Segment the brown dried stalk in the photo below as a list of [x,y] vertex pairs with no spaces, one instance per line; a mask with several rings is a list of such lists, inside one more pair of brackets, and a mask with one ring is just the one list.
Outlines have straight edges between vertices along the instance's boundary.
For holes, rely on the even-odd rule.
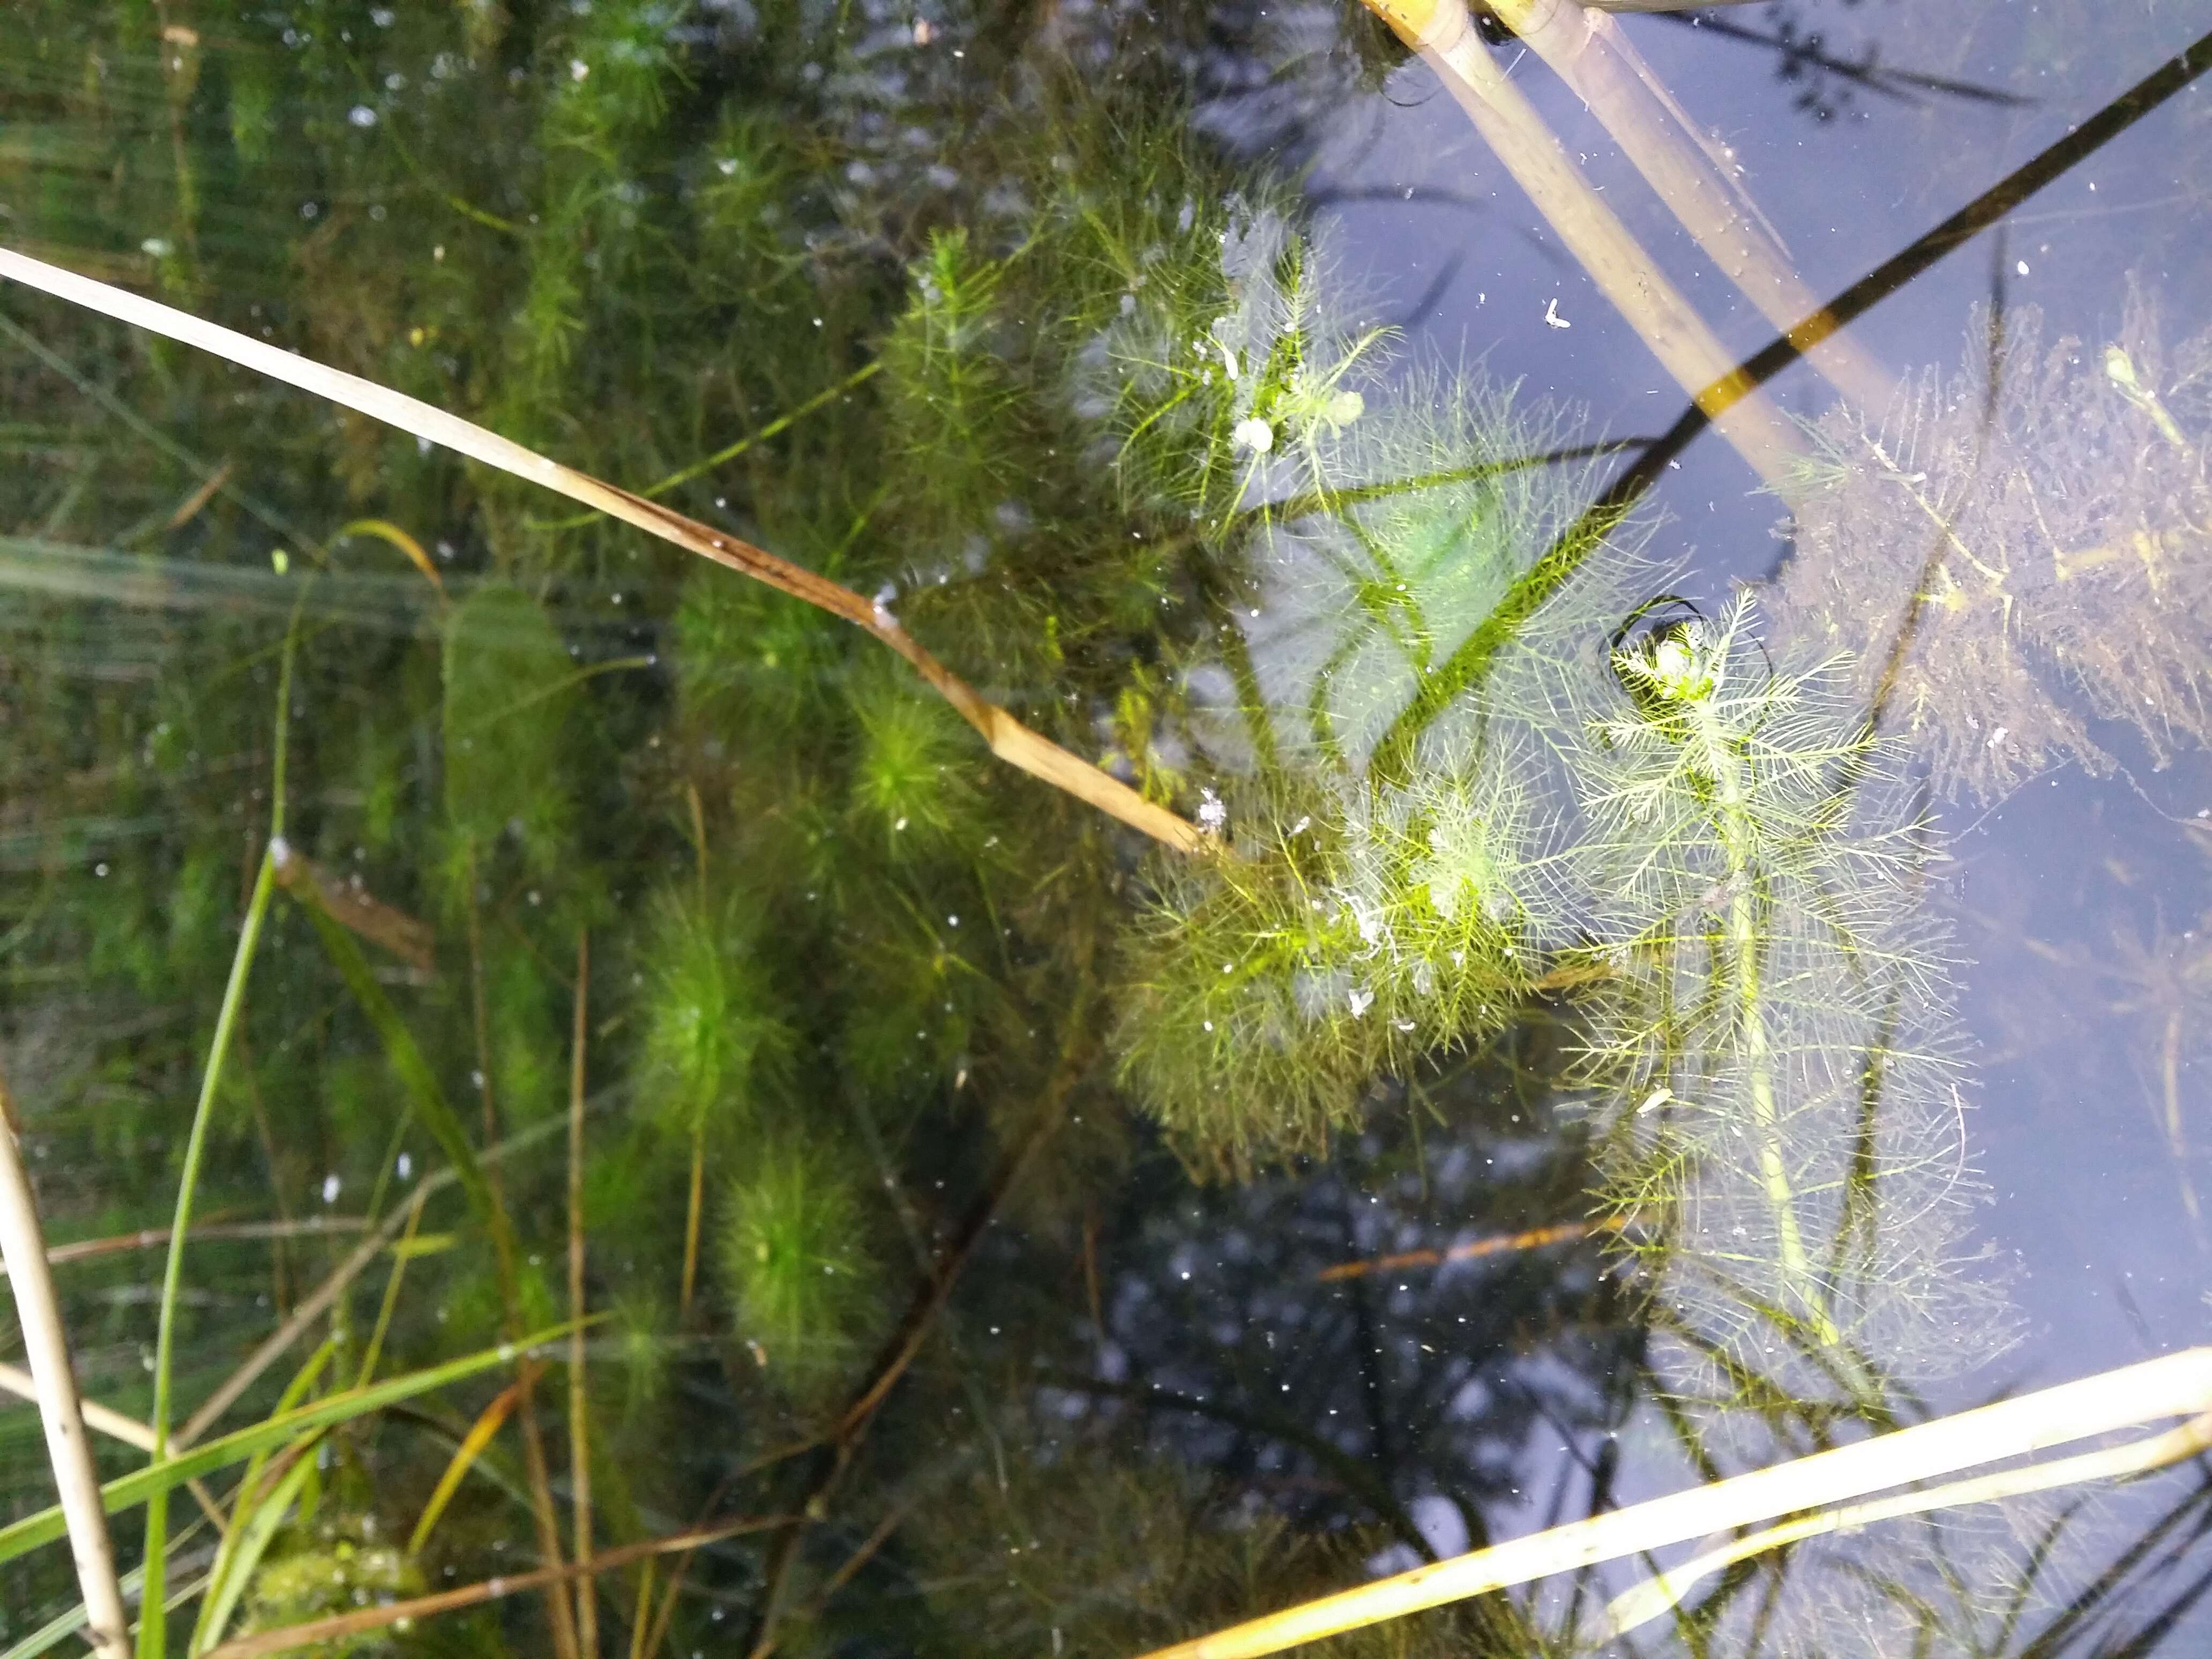
[[1206,843],[1197,827],[1026,726],[977,692],[909,636],[890,611],[848,588],[614,485],[584,474],[426,403],[154,301],[1,247],[0,275],[131,325],[206,350],[595,508],[684,549],[809,603],[860,628],[904,658],[981,736],[998,757],[1182,853],[1196,853]]

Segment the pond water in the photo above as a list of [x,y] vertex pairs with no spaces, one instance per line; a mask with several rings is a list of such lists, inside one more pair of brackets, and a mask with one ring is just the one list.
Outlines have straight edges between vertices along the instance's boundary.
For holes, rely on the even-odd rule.
[[[2212,0],[1762,0],[1695,9],[1517,0],[1470,22],[1451,5],[683,0],[261,4],[19,3],[1,21],[0,298],[0,1065],[107,1506],[127,1634],[102,1628],[26,1370],[1,1372],[0,1650],[614,1655],[1140,1655],[1576,1522],[1614,1543],[1536,1551],[1492,1593],[1363,1601],[1183,1652],[1429,1655],[2185,1656],[2212,1640],[2212,1486],[2195,1439],[2128,1450],[2212,1406]],[[1733,1509],[1639,1505],[1927,1423],[1880,1479],[1782,1485]],[[36,1287],[12,1243],[0,1361],[38,1370]],[[1942,1419],[2087,1379],[2012,1440]],[[308,359],[404,397],[292,385]],[[423,404],[537,452],[504,459]]]

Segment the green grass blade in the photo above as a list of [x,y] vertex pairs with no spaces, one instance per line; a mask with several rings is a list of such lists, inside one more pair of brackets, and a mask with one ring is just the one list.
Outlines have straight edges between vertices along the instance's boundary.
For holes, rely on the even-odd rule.
[[210,1588],[188,1647],[188,1653],[197,1656],[220,1638],[267,1549],[307,1480],[316,1473],[313,1447],[304,1447],[296,1462],[234,1530],[210,1578]]
[[505,1231],[505,1215],[495,1201],[475,1151],[410,1029],[372,972],[355,938],[321,906],[308,884],[289,888],[309,918],[335,967],[377,1034],[416,1110],[441,1146],[479,1217],[498,1235]]
[[[272,853],[264,850],[223,997],[183,1159],[176,1208],[160,1299],[155,1367],[155,1396],[152,1422],[157,1461],[165,1450],[168,1437],[174,1336],[174,1315],[198,1170],[226,1059],[275,882],[276,861]],[[167,1535],[166,1486],[154,1491],[149,1504],[145,1550],[145,1606],[155,1609],[164,1603],[161,1566]],[[163,1659],[166,1635],[164,1620],[149,1615],[142,1623],[137,1650],[141,1659]]]
[[[501,1345],[447,1363],[361,1389],[347,1390],[197,1446],[176,1456],[116,1479],[102,1486],[103,1505],[114,1514],[165,1493],[185,1481],[241,1462],[298,1436],[360,1417],[498,1366],[512,1364],[521,1352],[562,1338],[571,1327],[565,1323],[535,1334],[520,1343]],[[0,1528],[0,1565],[66,1534],[63,1513],[58,1504]]]

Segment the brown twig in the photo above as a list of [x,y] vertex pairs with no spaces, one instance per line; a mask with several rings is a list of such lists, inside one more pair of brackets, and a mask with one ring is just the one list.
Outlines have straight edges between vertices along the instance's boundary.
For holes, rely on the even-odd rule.
[[[320,1234],[358,1234],[368,1224],[362,1218],[346,1217],[313,1217],[298,1219],[197,1225],[186,1235],[191,1241],[283,1239]],[[171,1232],[166,1228],[149,1228],[118,1235],[48,1246],[46,1256],[50,1264],[59,1266],[108,1255],[167,1246]]]
[[781,1525],[788,1517],[766,1516],[749,1518],[617,1547],[597,1553],[589,1563],[569,1563],[513,1576],[502,1576],[407,1601],[392,1602],[238,1638],[208,1650],[203,1659],[257,1659],[258,1656],[291,1651],[544,1588],[561,1586],[575,1578],[607,1571],[662,1553],[692,1551],[714,1542]]

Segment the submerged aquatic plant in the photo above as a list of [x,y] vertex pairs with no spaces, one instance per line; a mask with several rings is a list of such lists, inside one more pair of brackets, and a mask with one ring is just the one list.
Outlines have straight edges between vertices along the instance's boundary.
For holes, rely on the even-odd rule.
[[1296,816],[1237,792],[1224,804],[1233,838],[1223,857],[1200,868],[1170,869],[1128,952],[1119,1033],[1121,1075],[1194,1164],[1239,1171],[1287,1154],[1322,1151],[1330,1133],[1356,1124],[1368,1085],[1432,1052],[1501,1028],[1527,997],[1556,922],[1544,890],[1544,829],[1506,767],[1480,765],[1471,754],[1461,766],[1437,766],[1406,788],[1372,790],[1353,780],[1316,788]]
[[2069,336],[2045,346],[2039,313],[2027,307],[2006,316],[2002,344],[1948,378],[1929,371],[1876,420],[1838,407],[1814,428],[1821,448],[1798,507],[1795,551],[1777,580],[1771,605],[1780,633],[1854,658],[1854,690],[1882,727],[1905,732],[1924,756],[1938,790],[1995,799],[2048,767],[2072,763],[2100,773],[2113,763],[2089,715],[2133,725],[2157,763],[2212,734],[2212,707],[2203,669],[2212,643],[2212,479],[2205,463],[2212,331],[2167,352],[2148,300],[2131,289],[2118,336],[2101,348]]
[[1753,602],[1744,593],[1717,620],[1661,613],[1612,651],[1619,691],[1574,757],[1589,827],[1573,850],[1589,901],[1595,974],[1583,999],[1582,1080],[1601,1089],[1601,1196],[1646,1265],[1665,1326],[1680,1340],[1685,1392],[1739,1398],[1747,1378],[1811,1399],[1833,1389],[1870,1401],[1886,1376],[1958,1366],[1985,1356],[1990,1321],[1961,1314],[1978,1296],[1960,1262],[1959,1208],[1968,1194],[1965,1074],[1951,1018],[1948,945],[1919,902],[1933,831],[1889,776],[1893,757],[1844,697],[1845,664],[1778,669],[1753,634]]
[[771,1383],[794,1399],[810,1400],[838,1382],[878,1325],[883,1309],[880,1272],[869,1243],[870,1222],[859,1173],[819,1136],[787,1135],[757,1147],[726,1188],[720,1244],[721,1271],[738,1335]]
[[638,1049],[638,1080],[644,1103],[667,1139],[685,1147],[690,1172],[679,1300],[688,1310],[696,1279],[708,1142],[716,1131],[737,1121],[760,1121],[761,1091],[782,1078],[794,1042],[775,987],[758,958],[757,925],[742,905],[726,901],[718,910],[688,880],[669,888],[652,901],[645,953],[644,1029]]
[[[1570,683],[1638,565],[1630,536],[1608,547],[1601,568],[1562,581],[1500,639],[1490,677],[1430,727],[1407,775],[1388,778],[1370,763],[1379,734],[1418,694],[1425,675],[1494,617],[1572,523],[1579,469],[1548,467],[1549,422],[1516,416],[1504,394],[1472,380],[1422,380],[1372,408],[1346,384],[1366,374],[1358,348],[1337,354],[1308,403],[1359,397],[1292,427],[1279,389],[1249,402],[1291,436],[1256,448],[1227,544],[1252,571],[1253,594],[1223,638],[1247,667],[1237,711],[1193,714],[1191,735],[1227,771],[1199,815],[1220,842],[1220,857],[1157,866],[1155,895],[1125,952],[1118,1043],[1122,1079],[1194,1164],[1235,1170],[1324,1147],[1328,1134],[1356,1124],[1370,1084],[1504,1026],[1543,983],[1548,957],[1572,936],[1560,840],[1567,811],[1553,754],[1573,717]],[[1252,363],[1289,364],[1291,383],[1311,374],[1322,328],[1315,300],[1275,295],[1273,337],[1247,319],[1235,337]],[[1314,260],[1278,250],[1269,270],[1308,271]]]

